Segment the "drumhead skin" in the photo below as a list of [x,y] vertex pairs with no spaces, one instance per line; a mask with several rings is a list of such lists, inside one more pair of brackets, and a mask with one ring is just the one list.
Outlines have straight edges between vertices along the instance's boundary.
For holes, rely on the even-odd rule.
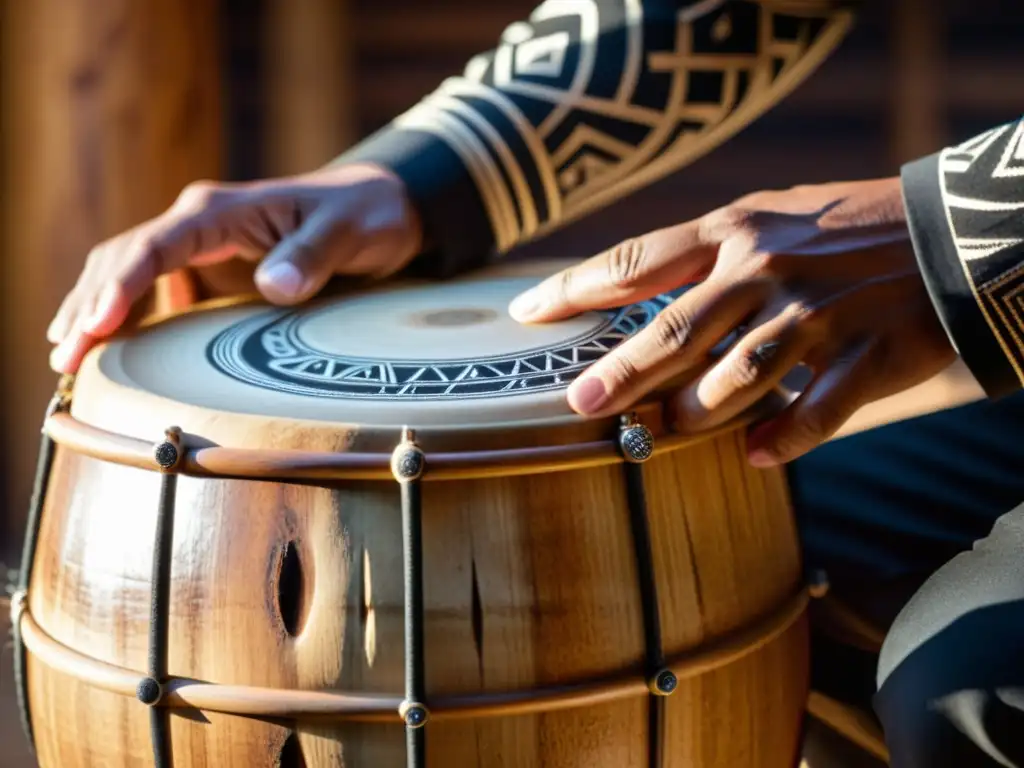
[[674,297],[667,295],[608,311],[588,312],[563,322],[528,326],[511,319],[506,308],[515,296],[566,265],[549,261],[503,265],[448,282],[393,282],[371,289],[315,301],[297,308],[282,308],[256,302],[193,310],[162,320],[133,335],[111,341],[89,354],[76,380],[73,416],[92,426],[145,440],[173,425],[201,438],[237,447],[284,447],[281,431],[292,427],[344,436],[344,447],[376,448],[377,437],[392,445],[400,428],[410,426],[420,435],[511,433],[525,428],[524,441],[558,441],[559,428],[584,426],[565,401],[566,387],[590,364],[647,325]]

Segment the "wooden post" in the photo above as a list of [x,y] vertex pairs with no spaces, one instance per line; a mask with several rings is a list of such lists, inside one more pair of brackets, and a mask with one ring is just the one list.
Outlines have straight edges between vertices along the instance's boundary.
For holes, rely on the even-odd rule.
[[357,140],[357,122],[353,107],[353,54],[348,0],[268,0],[265,28],[267,94],[266,105],[267,122],[265,160],[267,175],[278,176],[313,170],[339,154]]
[[892,153],[894,162],[898,164],[932,153],[942,148],[947,140],[947,128],[944,116],[945,99],[942,91],[944,56],[941,40],[943,31],[942,4],[926,0],[898,0],[892,3],[892,111]]
[[0,552],[14,553],[29,494],[43,410],[56,381],[47,364],[46,325],[81,271],[90,246],[163,211],[190,180],[217,177],[221,171],[220,74],[216,0],[34,0],[6,2],[0,63],[3,79],[3,194],[2,311],[3,469],[6,515],[0,515]]

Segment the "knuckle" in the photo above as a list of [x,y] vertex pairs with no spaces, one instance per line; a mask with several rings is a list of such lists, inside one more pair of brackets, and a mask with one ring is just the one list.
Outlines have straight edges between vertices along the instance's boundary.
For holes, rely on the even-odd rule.
[[85,270],[96,270],[101,268],[106,260],[109,250],[105,242],[92,248],[87,255],[85,261]]
[[301,269],[308,267],[314,263],[319,262],[323,253],[323,249],[316,244],[305,239],[296,238],[290,244],[287,260]]
[[784,312],[785,316],[791,320],[793,324],[798,324],[806,326],[816,326],[823,322],[825,313],[823,307],[819,304],[813,303],[801,298],[794,298],[786,306]]
[[226,192],[222,186],[210,181],[200,180],[187,184],[178,197],[174,207],[179,210],[186,210],[190,211],[201,210],[208,208],[221,199]]
[[614,287],[620,288],[629,286],[640,277],[647,260],[647,247],[644,240],[640,238],[630,238],[620,243],[610,250],[607,261],[608,277],[610,284]]
[[168,271],[168,266],[165,262],[164,251],[162,245],[155,236],[149,235],[138,240],[135,246],[133,262],[143,264],[153,279]]
[[745,197],[705,215],[700,221],[700,234],[702,241],[710,243],[719,243],[732,238],[744,235],[752,231],[756,212],[753,206],[747,204]]
[[777,276],[785,271],[785,257],[777,252],[771,251],[754,251],[749,258],[750,270],[751,274],[755,274],[773,276]]
[[346,217],[339,215],[336,225],[348,227],[354,236],[373,237],[385,236],[406,231],[409,227],[410,221],[409,213],[400,202],[392,200],[380,200],[371,205],[360,215],[352,217],[351,221],[345,221]]
[[608,374],[608,381],[613,389],[619,388],[636,379],[638,375],[638,368],[634,361],[627,355],[621,353],[611,355],[607,358]]
[[809,409],[793,420],[785,436],[779,439],[776,452],[781,456],[794,457],[801,454],[823,442],[831,434],[834,414],[832,409],[819,403],[815,408]]
[[660,350],[671,354],[680,352],[686,347],[693,335],[693,321],[689,313],[679,307],[668,307],[657,316],[652,324],[653,334],[657,345]]
[[554,300],[558,303],[567,306],[572,306],[573,288],[575,277],[574,269],[570,268],[562,271],[554,278],[551,284],[551,290]]
[[752,349],[737,356],[727,370],[728,383],[735,387],[743,389],[751,387],[757,383],[765,372],[767,366],[767,362],[757,349]]

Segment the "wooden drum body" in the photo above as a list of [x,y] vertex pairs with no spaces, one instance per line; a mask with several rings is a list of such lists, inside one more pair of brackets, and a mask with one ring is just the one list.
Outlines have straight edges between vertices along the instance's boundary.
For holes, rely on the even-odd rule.
[[[565,410],[563,387],[594,354],[650,321],[658,302],[541,329],[518,329],[504,314],[505,303],[543,268],[531,265],[436,287],[417,286],[327,301],[296,314],[249,305],[189,313],[95,352],[79,376],[70,402],[58,402],[47,420],[40,488],[28,543],[27,597],[16,602],[25,699],[41,766],[307,766],[572,768],[794,766],[807,692],[806,629],[798,543],[782,474],[748,467],[741,432],[731,429],[690,439],[667,433],[657,404],[643,405],[624,423],[580,420]],[[442,337],[504,348],[487,363],[440,348]],[[370,315],[378,329],[323,315],[377,300],[391,305]],[[322,352],[331,334],[317,336],[316,315],[356,352]],[[393,361],[435,361],[416,375]]]

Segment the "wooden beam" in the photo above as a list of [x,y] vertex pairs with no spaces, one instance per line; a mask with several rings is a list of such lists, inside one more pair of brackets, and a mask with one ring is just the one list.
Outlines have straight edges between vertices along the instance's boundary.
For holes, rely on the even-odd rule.
[[148,0],[139,3],[116,0],[11,0],[3,22],[0,70],[3,77],[3,183],[2,326],[3,342],[2,371],[4,439],[0,445],[8,519],[0,522],[5,549],[14,549],[27,504],[43,410],[56,381],[47,364],[46,325],[83,268],[90,246],[163,211],[189,181],[220,175],[221,119],[216,0]]
[[268,0],[265,33],[267,84],[266,112],[267,122],[265,165],[267,175],[276,176],[311,170],[331,159],[357,140],[358,120],[354,112],[352,27],[347,0]]

